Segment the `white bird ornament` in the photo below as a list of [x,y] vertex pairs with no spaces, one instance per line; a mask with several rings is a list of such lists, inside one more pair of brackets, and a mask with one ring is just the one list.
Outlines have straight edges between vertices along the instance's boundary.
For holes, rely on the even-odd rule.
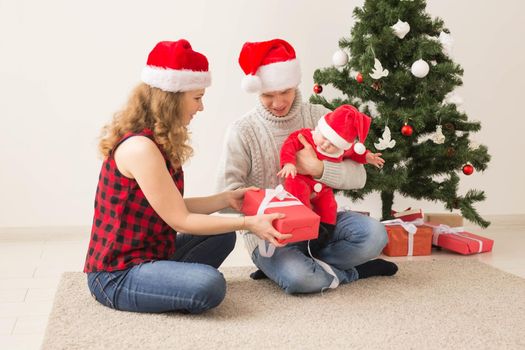
[[377,80],[383,77],[384,77],[388,76],[389,72],[387,69],[383,69],[381,62],[376,58],[374,60],[374,69],[371,71],[373,72],[368,74],[374,79]]
[[374,144],[375,148],[378,150],[383,150],[388,148],[392,148],[396,145],[396,141],[391,139],[391,132],[388,126],[385,126],[385,129],[382,135],[382,138],[379,138],[379,142]]

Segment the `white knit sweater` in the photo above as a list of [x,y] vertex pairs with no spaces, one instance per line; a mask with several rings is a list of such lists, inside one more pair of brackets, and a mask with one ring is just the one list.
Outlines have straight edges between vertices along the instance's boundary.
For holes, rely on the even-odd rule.
[[[283,117],[277,117],[272,114],[258,101],[256,107],[231,125],[227,134],[221,159],[219,163],[218,186],[219,191],[230,190],[242,187],[253,186],[261,188],[274,188],[283,181],[275,175],[280,170],[279,157],[281,146],[290,133],[302,128],[315,128],[320,117],[331,111],[323,106],[302,102],[300,91],[296,89],[296,97],[289,113]],[[340,189],[353,189],[362,188],[366,181],[366,174],[364,166],[350,160],[346,160],[340,163],[324,161],[324,169],[323,174],[319,181],[333,188]],[[257,236],[247,232],[244,236],[246,246],[250,254],[257,245]]]

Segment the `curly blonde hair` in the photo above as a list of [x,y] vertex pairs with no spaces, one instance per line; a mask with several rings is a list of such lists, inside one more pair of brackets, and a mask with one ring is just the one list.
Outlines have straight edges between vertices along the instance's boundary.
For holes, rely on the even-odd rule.
[[182,92],[166,92],[142,83],[133,90],[125,107],[114,115],[112,122],[104,126],[101,133],[99,145],[99,151],[106,158],[125,134],[129,132],[137,133],[146,128],[151,129],[155,140],[169,159],[173,167],[177,168],[193,155],[193,148],[188,145],[190,133],[181,120],[182,98]]

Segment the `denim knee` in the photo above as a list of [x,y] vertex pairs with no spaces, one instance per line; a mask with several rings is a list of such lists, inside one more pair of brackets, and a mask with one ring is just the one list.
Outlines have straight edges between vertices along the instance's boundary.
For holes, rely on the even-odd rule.
[[367,246],[369,250],[370,257],[373,258],[377,257],[382,251],[388,242],[388,236],[384,225],[380,222],[376,220],[370,221],[369,229],[369,233],[368,242]]
[[226,282],[222,274],[217,270],[212,267],[209,267],[204,276],[203,275],[195,286],[195,303],[187,310],[192,313],[200,313],[218,306],[222,302],[225,297],[226,291]]
[[311,288],[306,279],[305,276],[298,276],[296,275],[290,278],[289,278],[285,281],[285,285],[283,287],[284,291],[288,294],[294,294],[309,293]]
[[300,273],[297,271],[291,271],[281,277],[280,285],[284,290],[287,294],[293,294],[316,293],[321,291],[325,287],[329,286],[331,281],[329,281],[324,277],[324,273],[321,274],[304,271]]

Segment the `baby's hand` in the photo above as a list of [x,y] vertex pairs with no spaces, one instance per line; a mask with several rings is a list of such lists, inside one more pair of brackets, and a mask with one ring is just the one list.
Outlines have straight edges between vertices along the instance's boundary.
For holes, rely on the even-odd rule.
[[295,165],[291,163],[286,163],[283,167],[276,175],[282,178],[287,178],[288,176],[292,176],[294,179],[297,174],[297,170]]
[[367,152],[366,156],[366,160],[368,164],[371,164],[381,169],[383,166],[385,162],[385,160],[379,156],[383,155],[381,154],[383,153],[377,153]]

